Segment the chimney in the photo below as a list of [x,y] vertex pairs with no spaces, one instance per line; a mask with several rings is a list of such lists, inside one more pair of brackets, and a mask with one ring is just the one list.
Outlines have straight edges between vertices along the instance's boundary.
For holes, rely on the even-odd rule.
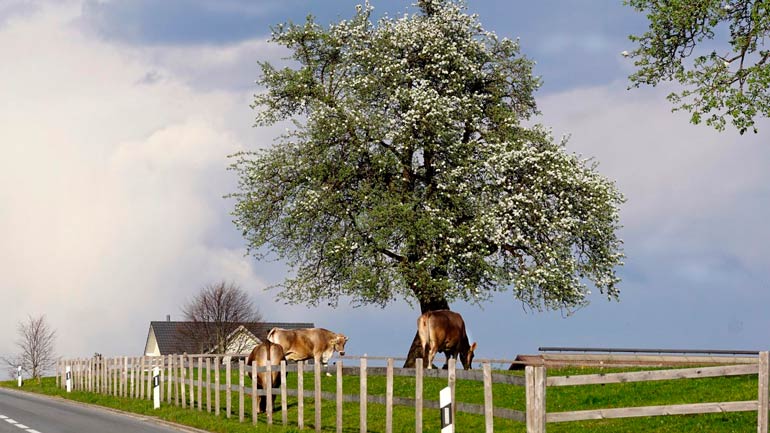
[[166,319],[167,322],[170,322],[171,320],[171,315],[169,314],[167,314]]

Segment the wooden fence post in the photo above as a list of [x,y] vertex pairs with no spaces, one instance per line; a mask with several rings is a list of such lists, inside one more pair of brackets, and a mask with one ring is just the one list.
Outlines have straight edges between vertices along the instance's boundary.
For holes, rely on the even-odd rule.
[[315,361],[314,366],[314,399],[315,431],[320,433],[321,429],[321,413],[322,409],[321,392],[321,363]]
[[298,398],[298,427],[300,430],[304,428],[304,361],[298,361],[297,366],[297,376]]
[[287,426],[288,421],[287,383],[286,382],[287,378],[286,373],[286,361],[282,360],[280,365],[281,389],[281,400],[282,422],[283,426]]
[[139,368],[138,377],[138,398],[143,400],[145,393],[145,365],[146,359],[143,355],[142,357],[138,358],[138,370]]
[[155,357],[146,357],[146,378],[145,385],[146,393],[145,395],[147,399],[154,402],[153,389],[154,391],[153,380],[153,373],[156,362]]
[[546,375],[544,366],[525,366],[526,398],[526,423],[527,433],[545,433],[546,429],[546,411],[545,407],[546,391]]
[[189,371],[189,395],[190,409],[195,410],[195,386],[194,363],[194,359],[192,355],[188,355],[188,359],[189,365],[188,367]]
[[450,389],[451,400],[452,404],[452,419],[454,424],[457,425],[454,421],[456,418],[456,409],[457,405],[456,396],[456,359],[452,357],[448,359],[448,385]]
[[386,423],[385,425],[386,433],[392,433],[393,423],[393,366],[394,362],[393,358],[387,358],[386,377]]
[[768,433],[768,377],[769,371],[768,352],[766,351],[759,352],[758,369],[758,425],[757,429],[758,433]]
[[360,390],[359,394],[360,398],[360,433],[367,433],[367,370],[366,372],[367,364],[367,358],[360,358]]
[[268,425],[273,425],[273,418],[272,414],[273,410],[272,393],[272,367],[270,362],[268,362],[265,367],[266,369],[266,384],[264,384],[265,388],[266,408],[266,416]]
[[243,424],[245,417],[245,413],[244,409],[245,401],[244,393],[245,389],[245,364],[243,359],[240,359],[239,362],[239,422]]
[[136,358],[132,357],[131,361],[130,378],[130,393],[129,397],[133,399],[134,398],[136,398],[136,390],[137,392],[136,385]]
[[212,409],[211,402],[211,360],[208,356],[205,361],[206,369],[206,409],[207,413],[211,413]]
[[172,385],[173,381],[172,372],[172,357],[169,353],[169,355],[163,358],[167,358],[166,367],[166,376],[167,380],[166,387],[166,393],[165,395],[167,404],[171,405],[172,395]]
[[97,370],[96,372],[97,376],[97,392],[103,395],[104,391],[104,387],[105,383],[104,376],[104,357],[96,358]]
[[423,359],[418,357],[415,361],[415,433],[422,433],[423,425]]
[[174,356],[171,354],[168,355],[169,360],[168,365],[168,373],[167,398],[170,405],[172,398],[173,398],[175,406],[179,406],[179,401],[177,387],[175,380],[176,380],[176,368],[174,365]]
[[124,355],[123,360],[123,367],[121,377],[122,375],[121,390],[121,396],[124,398],[128,396],[128,357]]
[[338,360],[336,364],[336,433],[342,433],[343,415],[343,378],[342,374],[343,362],[342,360]]
[[86,388],[88,392],[92,392],[93,390],[93,373],[92,364],[93,358],[88,358],[87,363],[86,361],[87,379],[87,384]]
[[214,361],[215,391],[215,415],[218,416],[220,415],[221,402],[220,401],[220,360],[219,356],[215,356]]
[[141,370],[142,371],[140,362],[142,357],[131,357],[131,368],[132,380],[131,391],[133,398],[138,399],[142,381],[140,377]]
[[232,403],[231,397],[232,391],[231,368],[231,360],[229,357],[226,364],[226,375],[225,379],[226,383],[226,418],[230,419],[231,413],[231,401]]
[[159,382],[160,388],[159,390],[160,394],[160,399],[161,401],[165,400],[165,359],[162,355],[158,357],[158,365],[160,372],[160,384]]
[[186,372],[185,363],[185,354],[179,356],[179,390],[179,396],[181,400],[181,407],[185,409],[187,404],[186,381]]
[[483,365],[484,402],[485,426],[485,433],[493,433],[494,429],[493,425],[494,421],[492,385],[492,380],[491,365],[486,361]]
[[134,357],[132,360],[132,372],[134,375],[133,380],[134,382],[132,386],[133,388],[134,398],[139,399],[139,392],[141,387],[140,372],[141,372],[140,357]]
[[257,367],[257,363],[255,359],[251,364],[252,392],[252,424],[256,425],[258,421],[258,417],[259,405],[258,406],[259,399],[258,392]]
[[203,411],[203,403],[202,398],[203,394],[202,390],[203,364],[203,359],[200,357],[198,357],[198,376],[197,393],[198,407],[198,411]]

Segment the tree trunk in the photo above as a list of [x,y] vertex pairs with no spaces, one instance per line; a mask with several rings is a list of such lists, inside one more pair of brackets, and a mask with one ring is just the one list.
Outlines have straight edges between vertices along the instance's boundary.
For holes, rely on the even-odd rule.
[[[407,355],[407,358],[404,364],[403,368],[414,368],[416,359],[419,358],[425,358],[421,345],[418,332],[416,332],[412,343]],[[448,310],[449,306],[448,301],[442,297],[440,299],[420,300],[421,314],[429,311],[444,310]],[[415,321],[415,328],[416,326],[416,319]]]

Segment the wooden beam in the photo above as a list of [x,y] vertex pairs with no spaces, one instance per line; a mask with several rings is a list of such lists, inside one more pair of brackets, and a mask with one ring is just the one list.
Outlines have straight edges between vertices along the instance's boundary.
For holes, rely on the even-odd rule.
[[626,408],[605,409],[548,413],[546,416],[546,422],[560,422],[588,420],[657,416],[732,412],[751,411],[756,411],[758,407],[757,401],[738,401],[736,402],[724,402],[655,406],[650,406]]
[[619,383],[699,378],[742,375],[757,374],[757,365],[739,365],[682,369],[645,371],[618,373],[596,374],[568,376],[553,376],[547,378],[547,386],[564,386]]

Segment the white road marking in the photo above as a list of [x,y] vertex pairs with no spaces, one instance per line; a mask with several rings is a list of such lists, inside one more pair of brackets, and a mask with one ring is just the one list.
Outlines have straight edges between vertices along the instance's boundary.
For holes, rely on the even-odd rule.
[[32,429],[27,426],[16,421],[4,415],[0,415],[0,419],[5,420],[5,421],[22,429],[29,433],[40,433],[39,431]]

